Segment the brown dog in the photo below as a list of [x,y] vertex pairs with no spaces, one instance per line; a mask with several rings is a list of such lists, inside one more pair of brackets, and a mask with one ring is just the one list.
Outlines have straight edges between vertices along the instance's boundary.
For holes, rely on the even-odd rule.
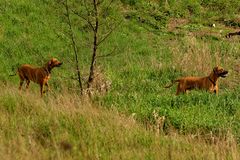
[[216,67],[214,67],[212,72],[211,72],[209,76],[203,77],[185,77],[172,81],[172,84],[169,85],[164,88],[170,88],[176,82],[178,82],[177,90],[176,95],[178,95],[181,93],[186,93],[186,91],[194,89],[198,89],[205,90],[211,92],[218,93],[218,78],[221,77],[225,78],[228,72],[222,68],[218,66]]
[[32,66],[28,64],[25,64],[19,67],[17,72],[20,78],[20,82],[19,89],[21,91],[22,86],[25,80],[26,80],[26,89],[28,89],[30,82],[31,81],[32,81],[39,84],[40,86],[40,92],[42,97],[44,90],[43,92],[43,87],[44,85],[48,87],[48,91],[49,89],[48,80],[50,79],[50,75],[51,71],[54,67],[58,67],[62,65],[62,62],[59,62],[56,58],[52,58],[51,60],[46,63],[43,67],[39,67],[37,68]]

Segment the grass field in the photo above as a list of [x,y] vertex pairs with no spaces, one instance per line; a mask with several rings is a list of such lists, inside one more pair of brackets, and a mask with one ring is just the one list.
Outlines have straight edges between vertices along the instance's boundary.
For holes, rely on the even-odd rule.
[[134,117],[125,115],[115,109],[107,109],[104,107],[94,105],[85,99],[80,99],[78,94],[60,93],[50,95],[47,97],[40,99],[37,93],[33,94],[27,93],[19,94],[16,88],[9,87],[0,93],[1,116],[0,121],[1,130],[0,135],[1,139],[0,144],[0,154],[3,159],[97,159],[190,159],[238,159],[239,155],[237,144],[231,133],[216,137],[210,134],[203,137],[200,135],[185,135],[179,134],[173,129],[169,131],[168,135],[156,134],[155,130],[146,130],[145,126],[136,121]]
[[[239,15],[240,5],[237,0],[225,1],[183,1],[144,1],[128,0],[114,1],[113,5],[114,9],[109,14],[122,21],[107,40],[102,43],[98,51],[99,56],[115,52],[110,56],[98,59],[96,64],[99,77],[96,82],[97,87],[108,82],[112,82],[108,92],[96,94],[91,101],[80,96],[77,81],[72,79],[75,75],[74,57],[68,27],[64,16],[65,10],[60,1],[18,0],[7,1],[3,0],[0,4],[0,64],[0,83],[2,90],[0,98],[1,118],[1,146],[0,154],[7,159],[29,159],[36,156],[40,159],[76,159],[80,158],[85,159],[227,159],[237,159],[239,154],[240,131],[239,70],[240,47],[239,43],[240,37],[236,36],[229,38],[224,37],[227,33],[239,31],[240,24]],[[38,85],[31,83],[29,93],[18,94],[18,77],[9,77],[21,63],[29,63],[40,66],[53,56],[64,62],[62,68],[54,69],[49,83],[53,91],[40,99]],[[229,70],[228,77],[219,80],[220,86],[220,93],[216,95],[201,91],[193,91],[185,95],[175,96],[176,86],[169,89],[163,88],[174,79],[186,75],[207,76],[217,64]],[[79,52],[80,66],[85,86],[91,57],[91,34],[83,21],[76,16],[71,14],[76,41]],[[100,28],[102,33],[107,28]]]

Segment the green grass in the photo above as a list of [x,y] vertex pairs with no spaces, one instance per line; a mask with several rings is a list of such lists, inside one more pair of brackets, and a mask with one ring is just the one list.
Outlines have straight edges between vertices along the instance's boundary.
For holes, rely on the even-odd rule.
[[[107,40],[100,46],[98,54],[102,55],[109,54],[114,50],[113,56],[98,59],[97,63],[98,69],[106,78],[111,80],[112,84],[110,90],[107,94],[94,97],[94,106],[105,106],[97,111],[107,109],[108,114],[102,120],[101,116],[89,120],[84,111],[79,115],[81,102],[75,94],[77,81],[70,79],[75,73],[74,57],[67,25],[64,16],[65,9],[57,2],[48,0],[42,1],[14,0],[10,2],[0,1],[1,15],[0,20],[1,24],[0,29],[0,82],[4,92],[0,98],[0,105],[3,116],[1,122],[4,127],[3,135],[4,149],[0,152],[8,158],[8,151],[14,149],[21,157],[25,151],[30,156],[36,155],[39,149],[39,154],[50,158],[56,156],[73,158],[70,156],[97,159],[101,155],[104,159],[120,157],[126,153],[127,160],[136,156],[145,159],[158,159],[153,153],[164,143],[163,147],[172,146],[177,150],[174,154],[181,153],[181,148],[187,152],[183,156],[195,156],[188,152],[188,143],[182,146],[180,142],[175,143],[172,139],[167,142],[156,142],[155,136],[141,128],[138,135],[138,127],[133,129],[131,133],[121,130],[122,126],[107,123],[109,114],[124,113],[128,119],[133,113],[138,123],[144,125],[149,123],[151,127],[157,123],[153,116],[154,111],[166,117],[163,129],[164,134],[179,133],[186,136],[190,135],[204,137],[208,140],[210,135],[214,138],[222,140],[232,134],[234,140],[239,144],[240,140],[239,116],[240,112],[239,91],[239,74],[236,70],[240,53],[239,37],[225,38],[226,33],[237,30],[228,23],[237,25],[239,16],[239,4],[237,0],[227,1],[176,1],[161,2],[147,1],[124,0],[115,3],[115,10],[111,12],[116,19],[123,20],[120,25]],[[42,100],[29,101],[27,97],[16,95],[16,90],[19,82],[17,77],[9,77],[21,63],[29,63],[40,66],[52,57],[56,57],[65,63],[62,67],[53,70],[50,82],[50,86],[56,93],[48,95]],[[193,91],[185,95],[175,96],[176,86],[169,89],[163,88],[172,80],[185,75],[207,76],[215,65],[220,65],[229,70],[229,77],[220,80],[220,92],[218,96],[200,91]],[[77,44],[79,52],[80,66],[85,80],[87,75],[91,57],[91,34],[85,24],[76,17],[72,15]],[[72,144],[73,150],[69,153],[62,153],[57,149],[60,143],[65,139]],[[38,85],[30,84],[30,92],[37,96],[39,91]],[[206,154],[210,157],[216,150],[211,153],[203,153],[197,149],[198,156],[202,153],[202,157]],[[72,102],[73,110],[68,111],[68,104],[62,101]],[[118,142],[117,137],[119,128],[122,132],[122,137]],[[137,146],[131,155],[128,150],[137,144]],[[106,125],[108,129],[107,137],[103,137]],[[62,97],[62,92],[67,94],[66,98]],[[228,158],[228,150],[223,155]],[[58,112],[57,104],[62,107]],[[95,126],[99,120],[101,125]],[[163,154],[167,156],[167,148]],[[13,91],[6,89],[14,87]],[[21,134],[31,137],[21,137]],[[58,101],[50,100],[54,97]],[[19,142],[22,147],[17,148]],[[118,110],[113,113],[109,110]],[[88,106],[83,105],[87,111]],[[214,23],[216,27],[210,27]],[[103,83],[104,79],[98,83]],[[73,94],[72,98],[69,93]]]
[[16,88],[9,87],[0,93],[0,111],[1,115],[0,122],[0,126],[1,130],[0,135],[0,154],[2,158],[7,159],[106,159],[184,159],[189,158],[200,159],[205,158],[209,159],[222,158],[237,159],[238,155],[238,151],[235,140],[229,136],[224,138],[219,135],[219,139],[212,140],[210,136],[207,141],[199,135],[195,135],[199,138],[194,138],[194,135],[184,136],[179,135],[174,131],[169,131],[169,135],[157,134],[152,130],[147,131],[144,126],[137,122],[135,118],[131,116],[126,116],[114,109],[106,109],[105,107],[92,105],[88,100],[81,98],[76,94],[63,93],[54,92],[43,98],[33,91],[19,93]]

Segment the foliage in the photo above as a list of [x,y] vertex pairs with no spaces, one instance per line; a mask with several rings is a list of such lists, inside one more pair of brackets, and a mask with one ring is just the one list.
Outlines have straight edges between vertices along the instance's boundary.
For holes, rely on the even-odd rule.
[[[57,92],[42,99],[34,92],[24,93],[18,94],[17,89],[9,87],[0,93],[0,110],[1,116],[0,121],[1,133],[0,131],[1,141],[1,147],[0,154],[3,159],[33,159],[50,159],[54,158],[61,159],[146,159],[168,159],[172,158],[177,159],[183,159],[188,158],[201,159],[205,158],[209,159],[213,159],[217,156],[224,159],[228,158],[237,159],[238,155],[238,151],[236,148],[236,142],[230,137],[222,137],[219,134],[219,138],[226,138],[226,141],[220,139],[210,143],[205,141],[200,135],[195,139],[190,136],[183,137],[179,135],[157,135],[152,131],[148,131],[131,116],[125,116],[115,110],[108,110],[100,106],[94,106],[86,100],[80,99],[78,94],[65,92],[59,93]],[[209,144],[215,142],[217,144]]]
[[[58,155],[65,158],[82,157],[86,159],[117,159],[121,156],[127,159],[139,157],[139,159],[158,159],[155,155],[159,146],[165,152],[160,154],[170,153],[172,148],[175,155],[179,155],[184,150],[184,155],[190,159],[206,152],[206,156],[198,159],[205,159],[222,152],[222,148],[213,151],[207,146],[204,151],[192,154],[186,151],[192,150],[192,144],[179,143],[172,139],[162,141],[140,127],[135,126],[124,129],[124,125],[114,126],[119,123],[124,124],[133,114],[139,124],[153,126],[157,123],[152,115],[154,111],[161,117],[166,117],[163,129],[163,133],[169,136],[172,132],[210,139],[225,139],[229,142],[239,143],[240,138],[239,119],[240,108],[239,97],[239,58],[240,54],[239,37],[225,38],[226,33],[236,30],[230,26],[238,27],[239,0],[223,1],[174,0],[164,1],[132,1],[125,0],[112,2],[115,8],[107,13],[113,18],[122,21],[121,25],[109,36],[109,40],[100,45],[99,54],[104,55],[113,54],[98,61],[99,71],[112,81],[111,89],[107,94],[94,97],[92,111],[87,111],[89,106],[82,105],[82,100],[75,93],[77,82],[73,81],[75,68],[73,64],[73,54],[69,37],[68,27],[63,16],[64,10],[60,5],[60,1],[42,0],[0,1],[0,13],[4,13],[0,18],[1,23],[0,30],[0,81],[3,92],[0,97],[1,125],[1,134],[4,150],[0,150],[1,154],[9,155],[9,150],[15,150],[21,155],[45,156],[49,159]],[[39,66],[43,65],[50,57],[56,57],[64,62],[61,68],[54,70],[51,76],[50,85],[53,91],[43,99],[33,97],[23,96],[17,95],[18,78],[8,76],[15,73],[18,66],[24,63],[29,63]],[[198,76],[207,76],[215,65],[220,65],[229,70],[229,76],[219,80],[220,86],[220,92],[218,96],[199,91],[193,91],[185,95],[175,96],[176,86],[168,90],[163,87],[178,77],[191,75]],[[84,21],[79,22],[77,14],[72,14],[71,19],[74,25],[73,31],[76,36],[77,47],[79,51],[80,66],[83,70],[83,79],[86,83],[86,77],[91,59],[91,31]],[[103,117],[95,115],[95,106],[105,106],[96,112],[107,109],[108,114]],[[102,13],[101,22],[108,24],[100,33],[104,35],[111,25],[109,19],[105,19]],[[127,115],[126,121],[121,121],[121,116],[109,124],[111,114]],[[29,93],[37,96],[39,88],[36,84],[31,84]],[[83,6],[77,5],[76,1],[71,1],[70,6],[82,13]],[[70,152],[61,152],[56,147],[68,148],[68,142],[73,147]],[[229,148],[223,148],[227,155],[234,145]],[[222,159],[235,159],[226,155]],[[130,154],[128,150],[134,148],[134,153]],[[230,146],[219,142],[224,147]],[[203,142],[197,142],[201,147]],[[117,110],[113,114],[110,110]],[[168,146],[171,150],[164,150]],[[9,90],[13,85],[15,89]],[[220,146],[209,147],[216,148]]]

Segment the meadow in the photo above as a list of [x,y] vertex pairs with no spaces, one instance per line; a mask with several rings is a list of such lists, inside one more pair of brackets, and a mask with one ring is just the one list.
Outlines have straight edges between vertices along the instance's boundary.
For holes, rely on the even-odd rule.
[[[239,31],[240,24],[239,15],[240,5],[237,0],[205,1],[144,1],[128,0],[114,1],[111,14],[117,19],[122,20],[120,24],[100,47],[98,51],[98,55],[106,55],[114,51],[111,55],[97,60],[97,70],[96,87],[111,81],[107,92],[98,91],[90,100],[84,96],[80,96],[75,72],[74,57],[69,31],[64,16],[65,11],[60,1],[20,0],[2,1],[0,3],[0,64],[0,85],[2,89],[0,98],[1,118],[1,147],[0,154],[7,159],[28,159],[35,157],[42,159],[163,159],[235,159],[239,158],[240,128],[240,121],[239,80],[240,68],[239,61],[240,53],[239,36],[225,38],[226,33]],[[35,84],[30,84],[30,91],[18,93],[18,77],[9,77],[20,64],[28,63],[40,66],[52,57],[56,57],[65,64],[60,68],[54,69],[49,83],[53,91],[41,99],[39,95],[39,86]],[[219,80],[220,90],[218,96],[204,91],[192,91],[186,95],[175,96],[176,86],[169,89],[163,88],[173,80],[182,76],[207,76],[217,64],[230,71],[228,76]],[[79,54],[81,73],[83,77],[83,84],[85,85],[91,58],[91,34],[85,24],[77,16],[71,15]]]

